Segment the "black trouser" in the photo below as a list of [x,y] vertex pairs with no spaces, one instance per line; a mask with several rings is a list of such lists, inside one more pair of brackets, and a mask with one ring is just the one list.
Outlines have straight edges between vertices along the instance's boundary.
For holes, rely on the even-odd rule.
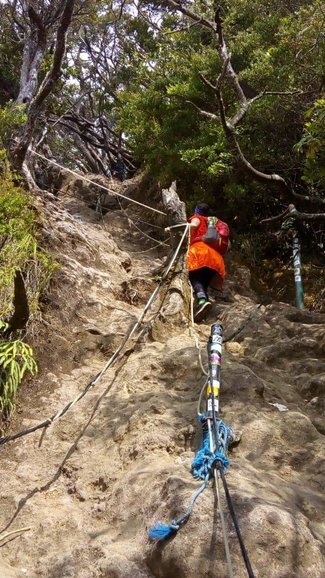
[[208,299],[208,287],[216,273],[216,271],[208,267],[204,267],[199,269],[189,272],[189,279],[198,299],[204,298]]

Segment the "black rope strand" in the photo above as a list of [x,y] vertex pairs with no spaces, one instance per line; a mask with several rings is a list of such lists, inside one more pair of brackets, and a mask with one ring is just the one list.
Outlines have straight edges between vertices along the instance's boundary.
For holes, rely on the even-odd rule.
[[233,522],[237,535],[242,554],[247,571],[249,578],[255,578],[255,577],[249,558],[241,533],[238,523],[236,514],[233,505],[231,497],[225,475],[223,469],[223,467],[220,463],[218,467],[222,481],[227,501],[228,506]]

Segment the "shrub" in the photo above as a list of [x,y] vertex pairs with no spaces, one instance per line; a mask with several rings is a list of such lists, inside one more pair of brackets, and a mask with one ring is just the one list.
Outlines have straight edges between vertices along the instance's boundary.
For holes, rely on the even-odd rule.
[[[31,195],[15,184],[7,167],[6,156],[2,153],[2,175],[0,175],[0,330],[3,336],[2,340],[0,332],[0,410],[6,417],[13,411],[18,388],[26,372],[35,375],[37,367],[31,347],[23,341],[23,337],[16,330],[15,334],[10,334],[8,323],[14,312],[14,286],[16,272],[19,271],[23,277],[28,304],[29,316],[29,329],[38,309],[39,298],[48,285],[51,276],[57,265],[49,254],[39,246],[37,214],[33,206],[33,200]],[[27,334],[24,328],[24,336]]]
[[34,357],[32,348],[27,344],[20,340],[13,341],[4,341],[0,342],[0,410],[6,417],[14,410],[16,394],[19,386],[26,372],[32,373],[30,375],[35,375],[37,371],[37,365]]

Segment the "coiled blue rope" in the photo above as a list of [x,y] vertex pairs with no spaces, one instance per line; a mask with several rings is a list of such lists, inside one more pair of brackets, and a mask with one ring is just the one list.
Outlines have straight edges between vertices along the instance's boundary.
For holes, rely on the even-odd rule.
[[202,425],[203,433],[201,445],[192,463],[192,473],[194,478],[204,480],[200,487],[194,493],[190,500],[189,506],[185,513],[177,519],[173,520],[170,524],[166,524],[159,522],[148,531],[149,540],[160,541],[168,539],[177,533],[181,526],[187,522],[193,510],[194,505],[200,494],[204,491],[213,475],[214,466],[218,463],[225,472],[230,462],[226,455],[228,448],[228,439],[232,429],[221,420],[217,419],[218,437],[218,449],[215,453],[210,450],[210,445],[209,434],[207,424],[207,414],[201,414],[198,418]]
[[195,478],[205,479],[206,476],[212,477],[213,469],[217,462],[221,464],[225,471],[228,467],[230,462],[226,455],[228,448],[228,439],[232,431],[230,427],[221,420],[217,419],[216,423],[218,434],[218,440],[215,445],[219,449],[213,453],[210,449],[210,443],[209,434],[207,426],[207,414],[201,414],[198,419],[202,423],[203,433],[201,446],[194,459],[192,465],[192,473]]

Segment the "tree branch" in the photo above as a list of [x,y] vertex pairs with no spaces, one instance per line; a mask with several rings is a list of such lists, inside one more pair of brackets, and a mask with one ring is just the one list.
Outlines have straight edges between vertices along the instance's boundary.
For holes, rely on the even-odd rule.
[[38,93],[37,93],[33,102],[33,108],[38,109],[48,95],[49,95],[53,88],[61,73],[61,67],[64,55],[65,55],[66,41],[66,36],[67,30],[71,22],[75,3],[75,0],[65,0],[65,4],[59,24],[57,32],[55,49],[52,67],[46,76],[39,89]]
[[238,77],[232,66],[231,61],[231,56],[228,52],[227,46],[224,40],[222,27],[221,10],[219,6],[216,10],[215,16],[217,36],[219,41],[217,47],[220,57],[226,68],[226,74],[231,80],[234,89],[237,95],[239,102],[243,105],[247,103],[247,100],[243,90],[239,82]]
[[[223,68],[215,86],[207,79],[202,75],[200,75],[203,82],[215,92],[218,104],[221,122],[226,137],[231,148],[246,170],[255,180],[277,186],[282,194],[283,198],[289,201],[296,199],[309,204],[325,206],[325,200],[315,196],[301,195],[293,191],[283,177],[275,173],[269,174],[263,172],[255,168],[246,158],[240,147],[235,129],[236,125],[241,121],[250,106],[257,100],[265,96],[269,96],[279,94],[297,94],[301,91],[288,92],[282,91],[265,91],[251,99],[247,99],[238,79],[238,77],[231,64],[231,56],[228,51],[226,43],[224,39],[220,6],[216,8],[215,15],[215,24],[205,18],[201,18],[196,14],[182,6],[179,0],[166,0],[168,5],[176,9],[196,22],[214,31],[217,38],[217,49],[223,64]],[[221,89],[226,76],[231,80],[232,86],[236,93],[239,103],[239,109],[231,119],[227,119]],[[215,120],[219,116],[201,109],[190,100],[186,101],[196,108],[201,115],[207,118]]]
[[41,18],[32,5],[30,4],[28,7],[28,15],[30,20],[32,24],[34,24],[37,29],[38,33],[38,42],[43,44],[44,46],[46,42],[46,30]]
[[236,113],[228,122],[234,127],[242,120],[250,106],[257,101],[267,96],[271,96],[288,95],[292,96],[298,94],[303,94],[302,92],[297,90],[298,91],[264,91],[261,93],[250,99],[247,99],[246,102],[241,105]]
[[259,224],[265,224],[274,223],[280,221],[287,216],[289,212],[289,208],[287,207],[282,213],[273,217],[267,218],[260,221],[259,220]]
[[294,205],[290,204],[288,209],[289,211],[290,216],[294,217],[297,221],[325,221],[325,213],[309,213],[301,212],[297,211],[297,210]]
[[[71,22],[74,6],[76,0],[61,0],[61,5],[63,8],[57,32],[53,62],[52,66],[36,93],[32,98],[28,110],[28,120],[18,136],[14,135],[12,141],[13,145],[10,151],[11,160],[16,170],[21,171],[24,163],[28,148],[31,142],[35,128],[35,125],[39,116],[42,104],[46,98],[51,92],[61,73],[61,67],[65,51],[67,30]],[[34,66],[30,74],[31,79],[29,84],[35,81],[39,70],[39,66],[44,52],[39,44],[36,51],[38,61],[38,65]],[[39,26],[39,34],[41,33],[40,28],[40,23],[36,24],[38,19],[36,12],[32,10],[29,15],[34,19],[35,25]],[[23,95],[24,90],[20,90],[20,95]]]
[[210,88],[215,92],[217,88],[217,86],[212,84],[202,73],[199,73],[199,76],[204,84]]
[[267,174],[256,169],[245,157],[240,147],[234,127],[227,121],[225,111],[221,90],[220,86],[216,92],[219,108],[220,116],[223,128],[228,141],[231,147],[246,169],[248,173],[252,175],[257,180],[263,182],[267,182],[271,184],[277,184],[283,194],[284,198],[292,199],[292,192],[283,178],[276,174]]
[[181,4],[181,0],[166,0],[166,2],[170,7],[179,11],[197,23],[202,25],[210,29],[215,33],[216,29],[216,28],[215,24],[211,21],[203,17],[199,16]]
[[186,100],[186,103],[190,104],[192,106],[203,116],[211,120],[211,119],[215,120],[219,117],[215,114],[204,110],[199,107],[193,102],[190,100]]

